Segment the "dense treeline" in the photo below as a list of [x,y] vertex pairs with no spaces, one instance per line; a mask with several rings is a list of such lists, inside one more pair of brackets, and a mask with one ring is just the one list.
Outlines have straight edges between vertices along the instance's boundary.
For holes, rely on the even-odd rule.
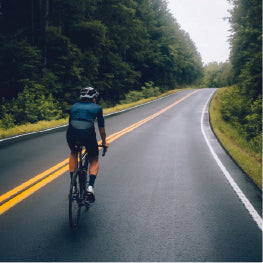
[[230,20],[232,28],[231,44],[232,48],[231,50],[230,61],[232,65],[234,83],[238,83],[223,96],[223,105],[221,111],[223,118],[229,122],[241,132],[249,142],[253,144],[255,149],[259,152],[261,152],[262,146],[262,1],[254,0],[231,0],[233,7],[231,14]]
[[91,85],[97,88],[102,94],[102,101],[104,105],[112,105],[125,98],[126,94],[133,90],[139,90],[144,86],[158,87],[161,91],[175,88],[179,85],[192,84],[199,80],[202,75],[202,64],[200,56],[188,34],[181,30],[176,21],[169,12],[165,0],[19,0],[0,0],[0,96],[3,97],[0,116],[2,125],[6,127],[21,123],[38,121],[44,119],[60,118],[66,114],[69,107],[78,97],[79,89],[85,85]]
[[234,71],[234,76],[235,80],[238,84],[241,94],[253,99],[253,100],[257,99],[260,94],[262,94],[262,1],[256,0],[229,0],[234,6],[231,15],[230,22],[232,26],[232,31],[231,42],[232,48],[230,58]]
[[212,88],[216,88],[230,86],[234,84],[233,68],[231,64],[232,63],[226,62],[222,63],[212,62],[207,64],[204,68],[204,76],[201,85],[201,87],[205,88],[207,87]]
[[232,33],[230,37],[231,48],[231,52],[229,61],[224,63],[210,63],[204,67],[204,77],[200,87],[222,87],[233,86],[227,89],[221,97],[221,113],[224,120],[229,123],[240,132],[242,136],[248,141],[254,151],[261,154],[262,148],[262,1],[254,0],[229,0],[233,7],[230,11],[231,16],[229,18]]
[[240,132],[242,136],[249,142],[254,151],[261,153],[262,149],[262,2],[257,0],[229,0],[233,6],[229,20],[232,28],[232,34],[230,38],[231,48],[230,61],[225,63],[210,63],[204,67],[204,78],[202,82],[202,87],[218,87],[233,86],[225,91],[221,97],[221,113],[224,120],[229,123]]

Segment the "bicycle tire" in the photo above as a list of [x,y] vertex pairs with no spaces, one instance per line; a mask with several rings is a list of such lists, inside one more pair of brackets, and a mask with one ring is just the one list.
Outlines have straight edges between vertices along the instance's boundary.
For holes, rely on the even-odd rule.
[[[78,170],[76,173],[75,172],[71,181],[70,187],[69,198],[69,220],[72,231],[76,231],[78,229],[78,225],[80,216],[81,209],[80,198],[80,186],[78,180]],[[73,188],[75,185],[75,192],[72,191],[74,190]]]

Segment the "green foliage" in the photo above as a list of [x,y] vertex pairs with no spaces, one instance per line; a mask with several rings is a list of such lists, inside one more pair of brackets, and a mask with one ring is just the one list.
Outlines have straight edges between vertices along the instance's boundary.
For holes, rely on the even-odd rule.
[[145,83],[145,86],[143,86],[141,91],[135,90],[130,91],[126,94],[125,95],[125,99],[120,102],[123,104],[125,104],[138,101],[144,99],[148,98],[155,97],[159,96],[161,93],[159,87],[154,87],[154,83],[152,82],[148,82],[150,83]]
[[231,40],[232,47],[230,59],[234,69],[235,78],[238,84],[238,86],[243,95],[247,96],[250,98],[256,99],[262,92],[261,86],[262,82],[262,1],[254,0],[231,0],[233,7],[230,20],[233,33],[230,40]]
[[[45,108],[44,98],[51,107],[51,100],[58,102],[62,111],[66,114],[71,104],[75,102],[78,97],[79,89],[85,85],[95,86],[99,90],[105,105],[114,105],[124,98],[131,90],[134,97],[141,97],[136,93],[144,85],[152,85],[151,81],[162,90],[170,90],[182,85],[195,84],[202,76],[202,64],[200,56],[189,35],[184,32],[170,13],[165,0],[126,0],[122,1],[112,0],[105,1],[101,0],[34,0],[23,3],[19,0],[9,0],[2,4],[0,19],[0,96],[9,99],[5,103],[16,110],[5,115],[1,114],[1,118],[5,118],[6,123],[34,122],[54,113],[39,112],[36,106],[36,101]],[[29,103],[22,106],[24,112],[20,111],[17,103],[22,95],[26,96],[26,85],[30,90],[33,82],[34,90],[38,84],[42,92],[37,92],[45,97],[24,97]],[[151,96],[159,93],[156,88],[146,86],[147,92]],[[52,99],[48,99],[51,93]]]
[[47,48],[47,66],[51,71],[56,73],[60,80],[60,82],[64,82],[68,85],[72,83],[81,79],[81,75],[83,70],[80,65],[81,53],[80,49],[73,44],[71,42],[69,38],[61,34],[59,28],[53,27],[49,27],[47,34],[47,39],[48,43]]
[[129,91],[129,93],[125,95],[125,100],[122,100],[121,103],[129,103],[133,102],[138,101],[144,98],[144,96],[142,92],[133,90],[134,91]]
[[39,49],[30,45],[27,40],[6,39],[0,37],[0,72],[1,70],[0,79],[0,97],[11,98],[17,95],[18,92],[24,88],[21,84],[21,79],[29,78],[33,80],[37,79],[39,74],[41,70],[41,54]]
[[2,128],[6,129],[11,128],[15,126],[15,120],[13,115],[9,113],[4,113],[4,112],[0,115],[2,115],[0,122],[0,128]]
[[150,83],[145,83],[145,86],[142,87],[142,91],[144,98],[156,97],[160,95],[161,93],[159,87],[154,87],[154,83],[152,82],[148,82]]
[[262,122],[261,124],[262,116],[261,107],[262,97],[260,94],[256,100],[247,100],[244,96],[240,95],[240,93],[237,87],[233,87],[225,91],[221,96],[221,105],[220,110],[223,119],[241,132],[244,138],[253,145],[257,152],[261,152],[262,148]]
[[33,87],[26,86],[24,90],[18,94],[18,97],[9,102],[2,101],[1,110],[1,117],[0,128],[10,128],[17,124],[34,123],[40,120],[50,120],[62,118],[62,113],[57,102],[55,102],[51,94],[47,96],[42,93],[43,86],[34,83]]
[[212,62],[212,63],[207,64],[204,69],[204,77],[201,84],[201,87],[205,88],[210,87],[223,87],[230,86],[234,84],[233,74],[233,70],[232,66],[229,62],[223,63]]
[[78,43],[76,44],[83,49],[91,48],[94,50],[100,50],[100,46],[104,46],[105,44],[106,36],[105,38],[106,31],[106,27],[102,23],[102,22],[98,20],[88,22],[82,21],[78,24],[73,25],[71,29],[71,33],[70,34],[74,43]]
[[255,0],[231,0],[233,7],[230,20],[233,33],[230,40],[232,45],[230,60],[233,70],[234,81],[238,84],[233,88],[228,90],[222,97],[222,101],[221,112],[223,119],[239,130],[250,144],[260,153],[262,149],[262,92],[261,88],[262,80],[262,10],[262,2]]
[[[224,147],[227,151],[239,165],[251,178],[261,189],[262,187],[262,159],[261,142],[261,138],[256,138],[261,136],[260,132],[252,141],[247,141],[247,138],[245,137],[245,133],[240,127],[239,122],[235,127],[231,122],[227,121],[227,122],[222,119],[222,115],[220,111],[223,102],[225,104],[224,108],[228,106],[231,100],[229,95],[236,96],[236,88],[230,87],[218,89],[210,104],[210,119],[213,130]],[[255,105],[255,110],[260,105]],[[226,100],[229,102],[226,105]],[[222,96],[224,97],[222,101]],[[246,102],[243,101],[242,104]],[[229,107],[230,111],[232,109]]]

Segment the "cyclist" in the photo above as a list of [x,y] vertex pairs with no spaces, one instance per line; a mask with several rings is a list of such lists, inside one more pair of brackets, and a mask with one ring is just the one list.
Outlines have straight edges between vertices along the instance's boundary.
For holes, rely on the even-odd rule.
[[[67,132],[67,140],[71,153],[69,160],[69,168],[71,179],[75,169],[77,168],[77,164],[78,152],[74,145],[80,144],[86,147],[90,164],[89,169],[89,183],[87,189],[87,198],[90,203],[95,201],[94,189],[94,185],[96,177],[98,172],[99,166],[98,157],[99,153],[98,150],[98,146],[94,124],[95,119],[97,119],[98,123],[99,132],[102,140],[102,145],[108,147],[109,145],[106,141],[106,135],[102,107],[95,103],[99,94],[94,88],[90,87],[86,87],[81,89],[80,94],[80,102],[76,103],[71,107],[70,111],[69,124]],[[87,165],[83,167],[87,169]]]

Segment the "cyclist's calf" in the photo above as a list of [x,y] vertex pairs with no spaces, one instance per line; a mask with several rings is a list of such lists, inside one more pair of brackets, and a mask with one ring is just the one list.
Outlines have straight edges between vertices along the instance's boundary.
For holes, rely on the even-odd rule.
[[78,152],[76,151],[71,151],[71,154],[69,160],[69,168],[70,172],[72,172],[73,173],[77,167],[78,161]]
[[98,156],[94,157],[89,157],[89,174],[92,174],[96,176],[98,174],[99,166]]

